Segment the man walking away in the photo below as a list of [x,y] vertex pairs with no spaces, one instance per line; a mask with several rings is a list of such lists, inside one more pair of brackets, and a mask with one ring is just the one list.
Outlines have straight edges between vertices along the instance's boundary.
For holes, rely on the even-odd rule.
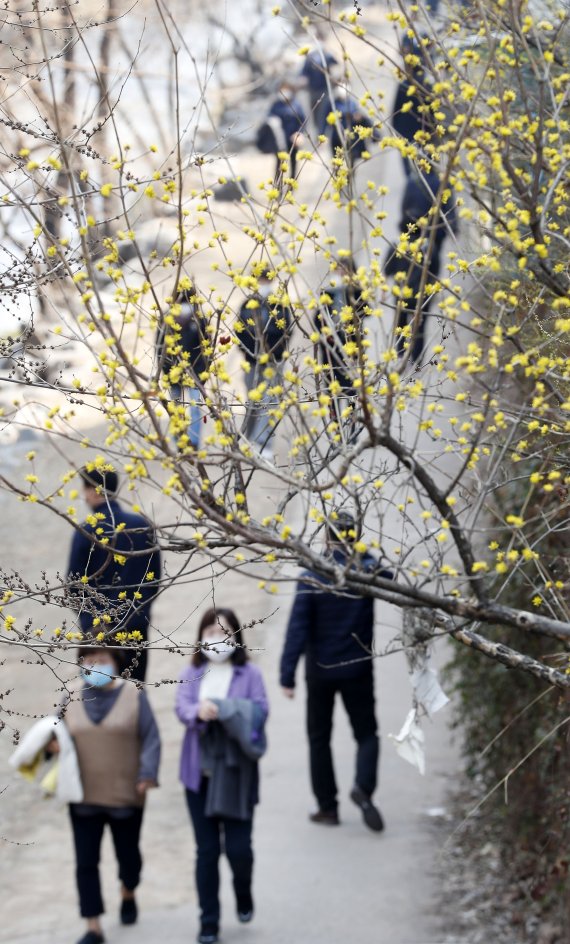
[[[91,513],[73,537],[68,569],[68,585],[72,608],[78,613],[81,630],[86,635],[95,636],[100,632],[137,633],[134,640],[144,644],[148,638],[152,603],[158,592],[161,573],[161,559],[153,527],[144,516],[125,510],[116,499],[119,483],[117,472],[88,466],[79,471],[84,487],[84,497]],[[133,678],[144,682],[147,666],[147,649],[140,648],[128,649],[127,668]]]
[[[384,828],[382,816],[372,800],[377,783],[379,740],[375,709],[373,664],[372,657],[374,615],[372,598],[332,593],[329,582],[313,573],[307,571],[299,580],[288,625],[280,669],[280,680],[285,696],[293,698],[295,690],[295,674],[299,659],[304,654],[307,692],[307,723],[312,788],[318,804],[318,810],[309,816],[312,822],[330,826],[339,824],[337,790],[331,747],[334,705],[337,694],[341,696],[357,745],[355,781],[350,796],[362,813],[365,824],[372,830],[379,832]],[[348,547],[358,538],[355,523],[351,515],[340,512],[334,526],[329,525],[327,536],[331,557],[341,567],[348,565]],[[390,580],[393,574],[382,569],[374,558],[366,554],[358,564]]]

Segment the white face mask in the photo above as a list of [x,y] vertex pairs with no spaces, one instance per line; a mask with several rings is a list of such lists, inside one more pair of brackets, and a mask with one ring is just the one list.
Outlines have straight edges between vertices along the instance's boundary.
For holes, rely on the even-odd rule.
[[235,649],[224,637],[218,640],[210,640],[202,646],[202,651],[208,660],[214,663],[221,663],[227,661],[231,656]]
[[259,294],[262,298],[266,298],[270,295],[272,291],[272,287],[271,283],[267,283],[261,282],[259,285]]

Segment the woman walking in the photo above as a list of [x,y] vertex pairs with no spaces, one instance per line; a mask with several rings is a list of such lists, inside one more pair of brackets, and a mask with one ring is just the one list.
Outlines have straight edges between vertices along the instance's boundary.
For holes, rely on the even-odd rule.
[[[137,921],[136,889],[139,883],[142,865],[139,843],[145,799],[148,789],[158,786],[158,772],[160,757],[160,737],[153,713],[145,694],[132,683],[119,676],[124,667],[121,650],[94,646],[81,648],[79,655],[83,685],[80,691],[62,710],[65,723],[73,740],[78,759],[83,795],[82,802],[69,804],[76,856],[76,874],[81,916],[87,920],[87,931],[77,944],[101,944],[105,940],[99,918],[104,912],[99,871],[100,848],[105,827],[109,825],[116,854],[121,891],[120,922],[130,926]],[[52,749],[58,750],[52,741]]]
[[197,844],[196,877],[200,908],[199,944],[215,944],[218,940],[220,917],[219,888],[219,861],[223,844],[232,872],[238,919],[243,924],[253,918],[252,877],[253,865],[252,832],[254,807],[258,801],[258,760],[265,750],[264,724],[268,713],[268,703],[261,672],[249,660],[243,644],[239,621],[232,609],[208,609],[200,621],[197,639],[198,647],[189,665],[182,673],[176,696],[176,714],[186,728],[182,751],[180,771]]

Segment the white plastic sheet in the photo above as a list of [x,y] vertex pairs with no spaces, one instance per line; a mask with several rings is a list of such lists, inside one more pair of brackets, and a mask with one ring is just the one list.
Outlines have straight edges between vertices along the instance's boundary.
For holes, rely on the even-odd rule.
[[427,664],[422,665],[424,666],[411,673],[411,679],[412,685],[417,702],[423,707],[430,718],[450,701],[440,686],[436,671]]
[[388,735],[389,739],[395,743],[397,753],[405,760],[417,768],[423,776],[425,771],[424,735],[417,721],[417,709],[413,708],[409,712],[401,729],[398,735]]

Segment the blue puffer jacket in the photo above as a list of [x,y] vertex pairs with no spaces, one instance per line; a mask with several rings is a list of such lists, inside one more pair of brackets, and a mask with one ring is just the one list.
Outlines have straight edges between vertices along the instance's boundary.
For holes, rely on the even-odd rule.
[[[372,661],[365,656],[372,646],[374,623],[374,602],[372,597],[343,596],[326,589],[329,584],[328,580],[306,571],[298,583],[293,607],[290,615],[280,667],[280,680],[282,687],[294,688],[297,664],[301,656],[305,655],[306,677],[338,679],[358,677],[372,672]],[[385,579],[393,579],[393,573],[382,568],[372,556],[366,554],[362,559],[362,563],[367,570],[372,570]],[[344,553],[335,550],[333,557],[340,565],[346,561]],[[311,585],[307,580],[309,576],[320,583],[323,589]]]

